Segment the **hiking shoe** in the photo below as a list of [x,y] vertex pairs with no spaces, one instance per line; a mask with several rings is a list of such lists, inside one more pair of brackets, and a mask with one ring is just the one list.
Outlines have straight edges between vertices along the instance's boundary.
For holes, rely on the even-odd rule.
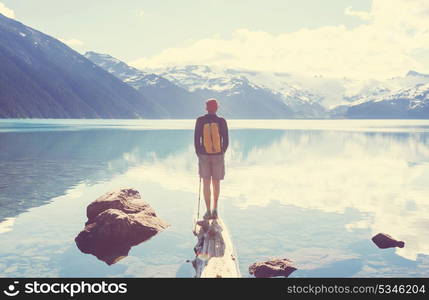
[[211,214],[211,218],[213,219],[217,219],[218,217],[217,209],[213,209]]
[[204,220],[208,220],[212,218],[212,216],[209,210],[204,214],[203,218]]

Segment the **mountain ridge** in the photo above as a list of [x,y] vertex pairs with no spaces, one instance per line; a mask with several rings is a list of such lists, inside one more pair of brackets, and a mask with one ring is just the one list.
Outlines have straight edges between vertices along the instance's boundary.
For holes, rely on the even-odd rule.
[[[217,98],[220,104],[219,113],[228,118],[288,118],[293,117],[293,112],[288,106],[261,89],[252,85],[246,80],[239,80],[233,83],[229,82],[237,89],[221,89],[217,90],[201,88],[202,89],[191,89],[181,81],[175,80],[160,73],[146,72],[129,66],[128,72],[121,72],[114,67],[123,63],[107,54],[98,54],[95,52],[86,52],[86,57],[90,59],[133,87],[141,92],[148,94],[148,90],[157,88],[162,84],[169,89],[158,89],[158,91],[163,90],[161,94],[173,89],[181,93],[170,93],[175,101],[172,105],[182,107],[184,111],[179,117],[184,115],[188,116],[190,112],[197,112],[197,116],[204,113],[204,101],[209,98]],[[166,97],[158,94],[157,101],[165,101]],[[168,114],[173,115],[175,112],[170,110]],[[182,96],[178,101],[178,94]],[[176,105],[179,100],[181,105]],[[195,118],[195,114],[191,115]],[[179,116],[175,115],[174,118]]]
[[429,75],[411,69],[403,76],[382,80],[356,80],[348,78],[336,79],[320,76],[306,78],[285,72],[273,73],[195,65],[177,66],[155,69],[137,69],[109,55],[90,51],[83,56],[55,38],[0,14],[0,64],[2,68],[0,75],[0,118],[193,118],[204,113],[204,101],[209,98],[217,98],[220,104],[220,114],[228,118],[269,119],[293,118],[298,119],[351,118],[429,118],[427,89],[429,82]]
[[181,89],[182,93],[187,93],[187,97],[193,101],[190,110],[195,110],[194,105],[203,106],[202,101],[208,98],[217,98],[221,105],[220,113],[229,118],[289,118],[322,117],[325,109],[315,101],[300,99],[295,95],[288,95],[255,83],[242,74],[229,70],[222,72],[203,65],[189,65],[181,67],[172,67],[171,69],[143,70],[129,66],[128,71],[120,70],[124,63],[108,54],[99,54],[90,50],[85,56],[133,87],[147,94],[148,77],[152,77],[151,87],[156,86],[158,82],[164,82],[165,85],[169,84]]
[[152,118],[161,116],[161,110],[157,105],[134,90],[63,43],[52,37],[0,14],[0,64],[2,68],[0,75],[0,85],[2,93],[0,95],[0,117],[26,118]]

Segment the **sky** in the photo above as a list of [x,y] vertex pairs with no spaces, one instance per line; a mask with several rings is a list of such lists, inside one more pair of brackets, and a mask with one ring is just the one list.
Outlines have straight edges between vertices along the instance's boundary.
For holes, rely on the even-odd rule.
[[69,1],[47,0],[0,0],[0,12],[21,22],[59,39],[81,53],[89,50],[109,54],[139,68],[152,68],[175,65],[202,64],[272,72],[287,72],[341,78],[374,78],[381,79],[404,75],[409,69],[429,73],[429,1],[425,0],[224,0],[164,0],[160,1],[132,0],[117,1],[109,0],[79,0]]

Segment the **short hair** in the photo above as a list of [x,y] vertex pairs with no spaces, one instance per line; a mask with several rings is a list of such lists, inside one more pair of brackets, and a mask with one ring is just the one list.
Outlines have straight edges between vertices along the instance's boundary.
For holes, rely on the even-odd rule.
[[216,99],[215,98],[211,98],[206,101],[206,107],[207,111],[210,111],[215,112],[218,108],[218,103]]
[[206,100],[206,104],[208,104],[210,102],[216,103],[217,105],[217,99],[213,98],[210,98]]

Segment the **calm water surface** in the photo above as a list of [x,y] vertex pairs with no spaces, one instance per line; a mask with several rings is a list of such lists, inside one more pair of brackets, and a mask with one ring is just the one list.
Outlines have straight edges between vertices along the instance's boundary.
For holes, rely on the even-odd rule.
[[[198,194],[197,162],[193,147],[194,120],[0,120],[0,277],[91,277],[193,277],[192,266],[185,260],[194,258],[193,247],[196,241],[191,231]],[[272,257],[286,257],[293,260],[298,269],[291,277],[363,277],[380,276],[429,277],[429,121],[415,120],[310,120],[231,120],[229,124],[231,142],[226,157],[227,174],[221,190],[220,212],[228,226],[236,249],[242,274],[247,277],[248,266],[253,262]],[[120,187],[132,187],[138,189],[143,197],[171,227],[149,240],[131,249],[129,256],[110,266],[91,255],[81,253],[73,240],[84,226],[87,205],[102,194]],[[377,232],[385,232],[406,242],[406,248],[379,250],[370,239]]]

